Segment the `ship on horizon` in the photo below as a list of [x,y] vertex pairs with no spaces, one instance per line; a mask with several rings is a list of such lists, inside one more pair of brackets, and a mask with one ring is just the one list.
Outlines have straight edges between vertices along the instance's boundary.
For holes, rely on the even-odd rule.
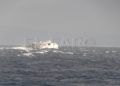
[[33,50],[46,49],[59,49],[59,45],[57,43],[50,40],[46,40],[48,41],[41,41],[37,42],[25,43],[25,44],[21,46],[13,47],[14,49],[27,50],[25,51]]

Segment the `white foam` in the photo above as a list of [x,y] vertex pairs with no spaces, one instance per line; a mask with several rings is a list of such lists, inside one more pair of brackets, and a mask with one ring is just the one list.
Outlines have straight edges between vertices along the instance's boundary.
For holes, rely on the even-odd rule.
[[45,54],[47,52],[40,51],[35,52],[33,53],[41,54]]
[[22,50],[28,51],[33,49],[30,48],[22,47],[13,47],[10,49]]
[[117,51],[112,51],[112,53],[117,53]]
[[11,49],[11,47],[1,47],[0,49],[2,50],[7,49]]
[[26,56],[35,56],[31,53],[24,53],[21,55]]
[[52,51],[55,53],[64,53],[66,52],[55,50]]
[[87,53],[83,53],[83,56],[87,56]]
[[19,53],[17,56],[21,56]]
[[40,50],[42,51],[37,51],[33,53],[40,54],[44,54],[50,51],[46,50]]
[[5,47],[0,47],[0,50],[3,50],[4,48]]
[[97,52],[95,51],[97,50],[92,50],[93,53]]
[[106,54],[110,53],[110,51],[105,51]]
[[55,50],[52,52],[57,53],[65,54],[69,54],[73,55],[75,53],[71,52],[66,52]]

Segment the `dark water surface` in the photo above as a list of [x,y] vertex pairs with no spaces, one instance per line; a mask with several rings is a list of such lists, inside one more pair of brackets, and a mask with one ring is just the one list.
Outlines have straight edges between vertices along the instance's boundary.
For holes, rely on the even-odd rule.
[[1,49],[0,52],[0,86],[120,86],[120,49],[118,48],[82,48],[80,49],[69,49],[67,50],[63,49],[54,51],[50,51],[46,53],[40,53],[30,52],[33,53],[29,55],[25,55],[28,54],[24,51],[11,49]]

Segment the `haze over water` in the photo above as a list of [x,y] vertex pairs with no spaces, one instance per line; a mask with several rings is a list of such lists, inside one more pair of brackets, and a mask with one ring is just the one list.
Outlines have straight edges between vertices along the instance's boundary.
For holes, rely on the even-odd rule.
[[[120,34],[120,0],[0,0],[0,86],[120,86],[120,38],[119,40]],[[56,42],[61,41],[63,45],[66,45],[64,41],[70,42],[72,39],[71,46],[60,46],[59,49],[36,49],[40,46],[36,47],[36,41],[35,44],[35,49],[28,49],[28,47],[22,47],[16,46],[18,47],[14,47],[10,45],[23,44],[25,38],[30,39],[34,39],[36,38],[40,40],[47,40],[52,39]],[[73,47],[76,39],[84,40],[87,45],[86,39],[88,42],[92,42],[93,47],[80,47],[82,46]]]
[[92,39],[96,40],[97,45],[100,46],[116,46],[116,47],[120,46],[120,42],[119,38],[120,34],[120,6],[120,1],[118,0],[73,0],[49,0],[21,0],[1,0],[0,3],[0,44],[18,44],[23,43],[23,39],[26,37],[27,38],[31,38],[38,37],[42,40],[53,38],[61,39],[62,38],[78,38],[83,37],[91,40]]

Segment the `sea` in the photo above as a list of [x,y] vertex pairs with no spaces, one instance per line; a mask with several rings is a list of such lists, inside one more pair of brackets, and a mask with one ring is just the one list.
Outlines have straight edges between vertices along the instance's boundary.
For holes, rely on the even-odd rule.
[[59,49],[51,49],[37,50],[27,51],[19,49],[16,49],[12,47],[2,47],[1,45],[0,50],[0,86],[120,86],[120,48],[100,47],[62,47]]

